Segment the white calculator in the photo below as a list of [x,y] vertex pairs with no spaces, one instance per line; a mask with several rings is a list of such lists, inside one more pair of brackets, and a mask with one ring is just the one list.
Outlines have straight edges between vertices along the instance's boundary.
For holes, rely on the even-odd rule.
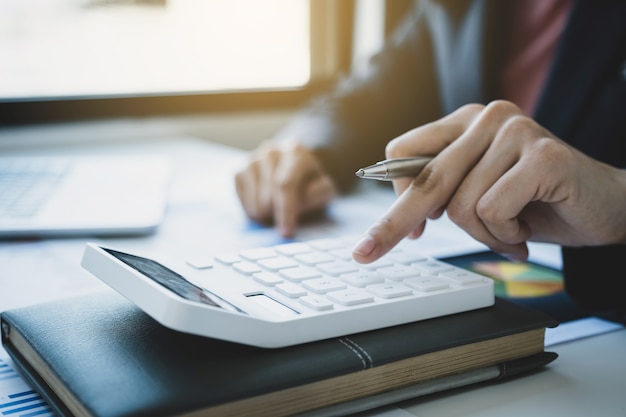
[[217,255],[202,264],[183,261],[151,259],[91,243],[87,244],[82,260],[82,266],[132,302],[164,326],[187,333],[265,348],[276,348],[347,335],[490,306],[494,303],[494,285],[491,279],[418,253],[410,247],[410,241],[404,241],[382,258],[370,264],[359,264],[352,260],[351,251],[354,239],[333,238],[283,244]]

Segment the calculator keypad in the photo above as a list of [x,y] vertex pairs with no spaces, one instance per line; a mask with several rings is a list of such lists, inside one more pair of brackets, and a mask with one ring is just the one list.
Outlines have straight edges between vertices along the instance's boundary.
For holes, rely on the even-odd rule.
[[441,292],[458,291],[480,285],[489,285],[489,278],[429,257],[407,248],[396,248],[380,259],[370,264],[359,264],[351,259],[351,241],[339,239],[321,239],[308,242],[298,242],[242,251],[237,254],[227,254],[215,257],[216,260],[262,285],[269,293],[273,291],[310,309],[319,312],[333,310],[339,306],[349,307],[381,302],[388,302],[409,297],[423,297]]

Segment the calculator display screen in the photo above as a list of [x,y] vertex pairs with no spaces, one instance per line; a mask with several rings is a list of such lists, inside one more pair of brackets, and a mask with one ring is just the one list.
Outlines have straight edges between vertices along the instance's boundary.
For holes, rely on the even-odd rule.
[[188,300],[221,308],[223,307],[216,302],[201,288],[188,281],[182,276],[157,262],[156,261],[140,257],[109,249],[101,248],[108,253],[152,280],[178,295]]

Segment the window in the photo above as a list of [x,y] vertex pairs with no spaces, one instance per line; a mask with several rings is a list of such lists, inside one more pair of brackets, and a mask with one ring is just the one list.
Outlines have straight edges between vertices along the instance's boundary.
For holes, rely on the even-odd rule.
[[325,0],[4,0],[0,4],[0,110],[2,122],[9,123],[36,116],[62,117],[62,113],[80,116],[93,106],[93,114],[132,110],[146,112],[175,110],[184,111],[207,104],[208,97],[219,97],[226,107],[236,96],[239,104],[277,102],[276,93],[283,92],[287,103],[293,103],[294,93],[306,91],[319,82],[331,79],[341,68],[343,49],[350,39],[339,40],[351,29],[344,22],[351,3]]

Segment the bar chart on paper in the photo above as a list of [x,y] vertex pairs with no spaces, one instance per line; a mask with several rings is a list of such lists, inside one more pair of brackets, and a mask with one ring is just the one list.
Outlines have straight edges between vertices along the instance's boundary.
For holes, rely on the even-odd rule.
[[45,401],[29,386],[24,381],[11,364],[10,360],[1,349],[0,352],[0,416],[21,417],[54,417],[53,413]]

